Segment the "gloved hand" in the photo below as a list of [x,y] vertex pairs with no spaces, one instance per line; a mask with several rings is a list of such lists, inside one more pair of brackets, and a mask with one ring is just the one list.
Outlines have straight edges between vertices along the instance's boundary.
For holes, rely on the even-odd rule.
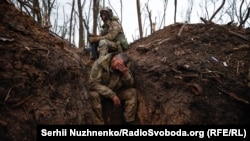
[[92,42],[97,42],[101,40],[101,36],[89,36],[88,38],[89,42],[94,43]]

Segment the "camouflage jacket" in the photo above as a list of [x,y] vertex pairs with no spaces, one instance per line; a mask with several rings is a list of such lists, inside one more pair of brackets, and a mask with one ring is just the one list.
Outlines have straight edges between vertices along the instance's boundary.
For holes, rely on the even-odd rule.
[[91,69],[89,81],[90,87],[90,91],[95,91],[104,96],[105,97],[107,97],[112,98],[117,91],[123,89],[125,89],[132,86],[134,82],[134,79],[130,71],[129,71],[125,74],[123,74],[120,72],[111,68],[110,64],[113,54],[110,53],[103,57],[102,57],[95,61]]
[[107,20],[102,26],[101,36],[105,39],[109,40],[114,42],[119,41],[119,38],[124,37],[125,37],[122,26],[121,25],[119,22],[117,17],[112,17],[112,19],[111,20]]

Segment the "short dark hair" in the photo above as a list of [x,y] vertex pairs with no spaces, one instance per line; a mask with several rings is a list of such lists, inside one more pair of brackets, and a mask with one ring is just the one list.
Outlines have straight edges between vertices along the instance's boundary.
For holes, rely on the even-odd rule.
[[118,52],[117,57],[123,59],[126,66],[129,62],[129,56],[125,53],[119,53]]

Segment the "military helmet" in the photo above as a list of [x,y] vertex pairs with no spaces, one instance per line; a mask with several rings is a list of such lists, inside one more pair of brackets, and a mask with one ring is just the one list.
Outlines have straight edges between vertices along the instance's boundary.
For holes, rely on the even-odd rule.
[[108,7],[105,7],[101,8],[100,12],[100,16],[102,13],[105,13],[109,19],[113,17],[113,14],[112,9],[111,9]]

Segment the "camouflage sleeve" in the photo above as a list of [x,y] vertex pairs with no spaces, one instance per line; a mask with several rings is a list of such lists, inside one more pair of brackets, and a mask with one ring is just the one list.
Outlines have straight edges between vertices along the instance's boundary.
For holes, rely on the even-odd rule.
[[108,87],[102,84],[101,83],[101,77],[103,69],[101,67],[97,62],[98,61],[95,61],[91,69],[89,83],[90,81],[89,85],[90,83],[90,89],[91,91],[95,91],[101,95],[105,97],[113,98],[113,97],[115,94],[115,92],[114,92]]
[[115,40],[115,39],[118,34],[118,33],[122,32],[122,28],[120,24],[116,21],[112,21],[112,23],[110,25],[108,32],[105,36],[102,37],[105,39],[107,39],[112,41]]
[[115,92],[114,92],[108,87],[99,83],[94,82],[90,85],[92,85],[91,90],[94,91],[95,91],[101,95],[105,97],[111,98],[112,99],[115,94]]
[[134,79],[131,72],[129,71],[123,75],[122,78],[122,83],[127,87],[131,87],[134,83]]

